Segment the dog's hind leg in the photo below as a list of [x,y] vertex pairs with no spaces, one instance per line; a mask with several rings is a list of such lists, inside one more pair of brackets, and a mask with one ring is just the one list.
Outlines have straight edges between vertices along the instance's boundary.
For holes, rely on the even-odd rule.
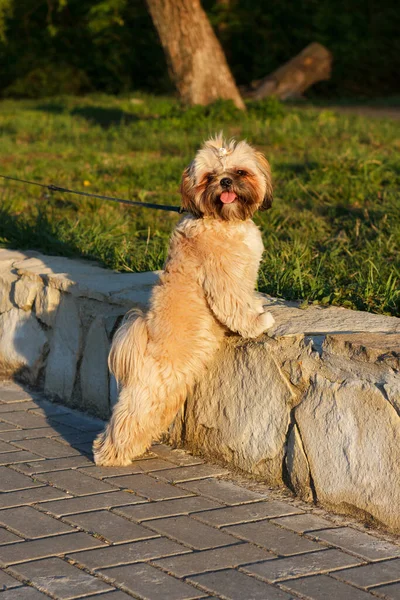
[[95,441],[93,447],[95,464],[106,466],[122,466],[129,465],[133,459],[144,453],[150,446],[153,440],[157,439],[168,427],[186,398],[186,388],[167,394],[165,389],[157,389],[137,385],[133,388],[123,388],[111,419],[104,432],[99,435]]

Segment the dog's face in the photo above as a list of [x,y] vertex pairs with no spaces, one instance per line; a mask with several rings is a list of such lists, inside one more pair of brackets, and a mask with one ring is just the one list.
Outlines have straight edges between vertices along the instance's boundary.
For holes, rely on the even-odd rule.
[[226,143],[220,136],[206,142],[198,152],[193,162],[184,171],[181,184],[182,204],[184,209],[199,217],[211,217],[224,220],[245,220],[251,217],[257,209],[267,209],[271,207],[272,201],[272,184],[269,163],[262,154],[243,141],[237,143],[233,141]]

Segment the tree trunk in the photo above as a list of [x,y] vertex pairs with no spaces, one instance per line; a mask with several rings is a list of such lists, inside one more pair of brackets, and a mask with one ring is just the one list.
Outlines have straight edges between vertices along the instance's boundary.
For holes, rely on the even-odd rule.
[[331,52],[322,45],[318,43],[312,43],[296,56],[261,81],[255,91],[248,94],[255,99],[261,99],[273,95],[283,100],[293,97],[299,96],[310,86],[319,81],[329,79],[331,74],[332,56]]
[[200,104],[205,105],[213,102],[218,99],[231,99],[238,108],[245,109],[244,104],[231,73],[221,46],[200,3],[200,0],[146,0],[152,19],[157,30],[169,65],[171,76],[183,101],[188,104]]

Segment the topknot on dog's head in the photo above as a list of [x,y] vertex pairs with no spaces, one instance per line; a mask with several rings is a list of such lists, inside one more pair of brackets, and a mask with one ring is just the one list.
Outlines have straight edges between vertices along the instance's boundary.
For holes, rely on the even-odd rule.
[[272,201],[272,184],[269,164],[264,156],[245,141],[226,140],[221,132],[205,142],[183,174],[181,188],[183,207],[197,217],[210,217],[226,220],[245,220],[251,217],[257,209],[265,210],[271,207]]

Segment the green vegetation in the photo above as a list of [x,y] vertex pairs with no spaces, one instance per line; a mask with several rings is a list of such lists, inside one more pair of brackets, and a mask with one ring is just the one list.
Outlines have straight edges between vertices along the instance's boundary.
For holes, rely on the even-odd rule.
[[[33,98],[61,94],[76,94],[99,91],[117,93],[140,89],[160,93],[171,91],[164,54],[144,0],[0,0],[0,63],[2,67],[0,95]],[[237,83],[246,85],[269,74],[314,41],[324,44],[333,52],[334,64],[331,81],[319,83],[311,92],[320,96],[353,96],[372,97],[399,94],[400,48],[398,1],[394,0],[379,2],[352,0],[303,0],[299,2],[288,0],[267,3],[263,0],[202,0],[202,4],[224,49],[227,59]]]
[[[238,113],[230,103],[220,102],[209,107],[181,108],[174,99],[140,95],[122,98],[96,95],[87,98],[61,97],[49,100],[1,101],[0,106],[0,173],[95,192],[168,204],[179,204],[178,187],[182,170],[192,158],[201,141],[211,133],[223,129],[227,137],[245,138],[265,152],[271,163],[275,181],[275,203],[271,210],[257,216],[266,248],[259,283],[260,290],[281,297],[344,306],[400,316],[400,198],[400,122],[335,115],[332,111],[303,108],[286,108],[274,100],[248,105],[247,114]],[[180,216],[173,213],[130,208],[106,202],[57,193],[44,193],[42,189],[20,184],[0,183],[0,243],[5,246],[37,249],[47,253],[96,258],[108,267],[125,271],[151,270],[162,267],[170,232]]]

